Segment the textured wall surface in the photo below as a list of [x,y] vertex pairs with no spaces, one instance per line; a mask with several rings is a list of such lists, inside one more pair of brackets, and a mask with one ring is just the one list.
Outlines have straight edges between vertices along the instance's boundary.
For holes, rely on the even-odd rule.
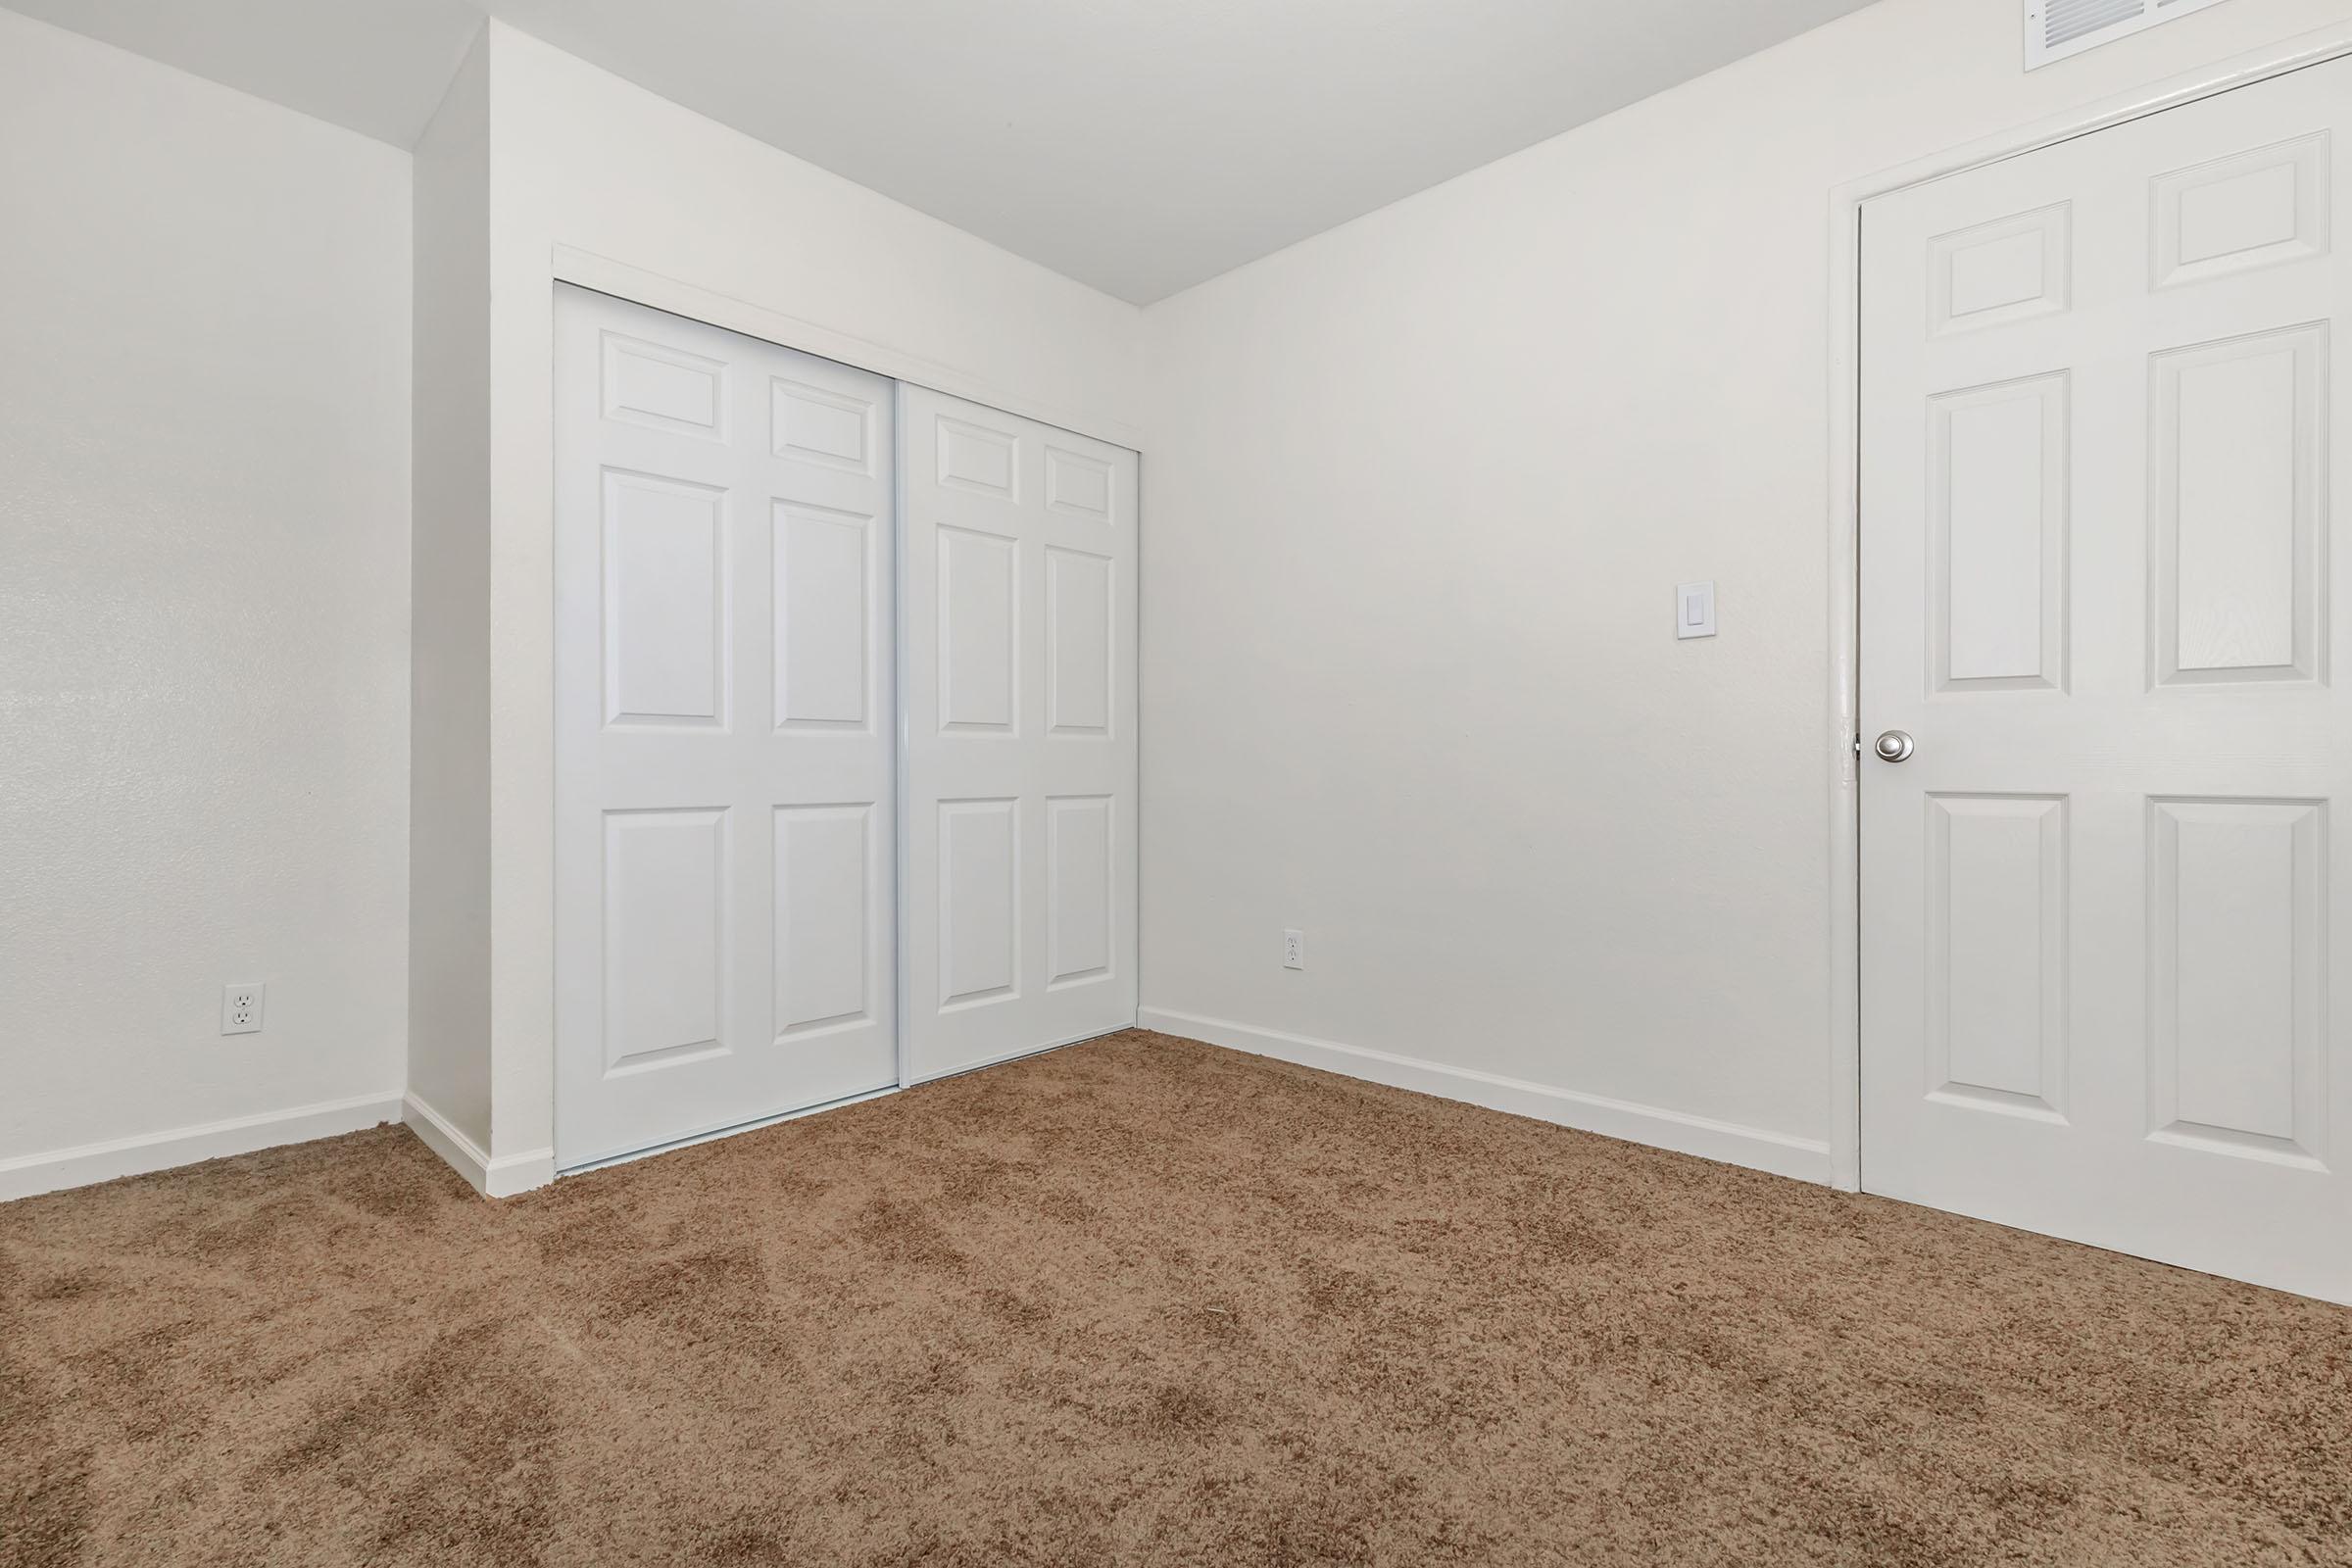
[[486,30],[466,59],[415,151],[415,202],[411,758],[409,925],[409,1092],[483,1150],[490,1148],[489,702],[489,68]]
[[[399,151],[2,11],[0,18],[0,1158],[399,1090],[405,1075],[410,160]],[[248,980],[270,986],[265,1032],[225,1039],[219,1034],[221,986]]]
[[[1839,184],[2352,15],[2344,0],[2236,0],[2025,75],[2016,0],[1890,0],[1154,306],[1144,517],[1144,1001],[1147,1007],[1289,1032],[1805,1140],[1829,1135],[1829,193]],[[1721,635],[1677,641],[1674,585],[1715,579]],[[1283,928],[1306,930],[1309,969],[1281,968]]]

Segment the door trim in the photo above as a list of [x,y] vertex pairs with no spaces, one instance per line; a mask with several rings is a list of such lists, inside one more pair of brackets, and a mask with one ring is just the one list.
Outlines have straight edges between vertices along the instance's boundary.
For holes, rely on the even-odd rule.
[[1092,416],[1087,411],[1047,406],[952,366],[560,242],[549,258],[551,281],[568,283],[668,314],[836,362],[903,383],[913,384],[1142,453],[1143,431],[1118,420]]
[[1838,185],[1832,190],[1828,209],[1831,269],[1829,381],[1830,436],[1828,743],[1832,764],[1829,794],[1829,1077],[1831,1186],[1849,1191],[1861,1190],[1860,886],[1858,715],[1859,641],[1860,257],[1862,208],[1873,199],[2352,54],[2352,21],[2346,21]]

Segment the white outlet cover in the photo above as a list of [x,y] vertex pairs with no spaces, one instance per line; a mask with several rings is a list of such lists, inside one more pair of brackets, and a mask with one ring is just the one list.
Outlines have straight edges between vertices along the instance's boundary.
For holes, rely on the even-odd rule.
[[1301,931],[1287,928],[1284,933],[1285,943],[1285,954],[1284,964],[1286,968],[1301,970],[1305,967],[1303,936]]
[[222,998],[220,1032],[223,1036],[259,1032],[263,1029],[266,1004],[266,986],[261,984],[224,986]]

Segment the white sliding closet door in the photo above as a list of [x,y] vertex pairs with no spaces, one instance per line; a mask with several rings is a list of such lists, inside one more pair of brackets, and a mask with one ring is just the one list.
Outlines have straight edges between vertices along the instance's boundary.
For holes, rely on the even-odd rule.
[[1125,1027],[1136,1016],[1137,716],[1137,459],[1134,453],[919,388],[901,386],[906,749],[905,1068],[911,1083]]
[[892,383],[876,375],[598,295],[561,288],[557,315],[557,1146],[560,1164],[574,1166],[895,1085]]

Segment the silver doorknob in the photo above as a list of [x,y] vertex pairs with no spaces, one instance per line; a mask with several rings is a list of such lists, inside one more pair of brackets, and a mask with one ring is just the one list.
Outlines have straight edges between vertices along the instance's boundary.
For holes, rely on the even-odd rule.
[[1881,734],[1876,740],[1874,749],[1879,758],[1889,762],[1900,762],[1911,757],[1915,749],[1915,743],[1911,735],[1901,730],[1888,730]]

